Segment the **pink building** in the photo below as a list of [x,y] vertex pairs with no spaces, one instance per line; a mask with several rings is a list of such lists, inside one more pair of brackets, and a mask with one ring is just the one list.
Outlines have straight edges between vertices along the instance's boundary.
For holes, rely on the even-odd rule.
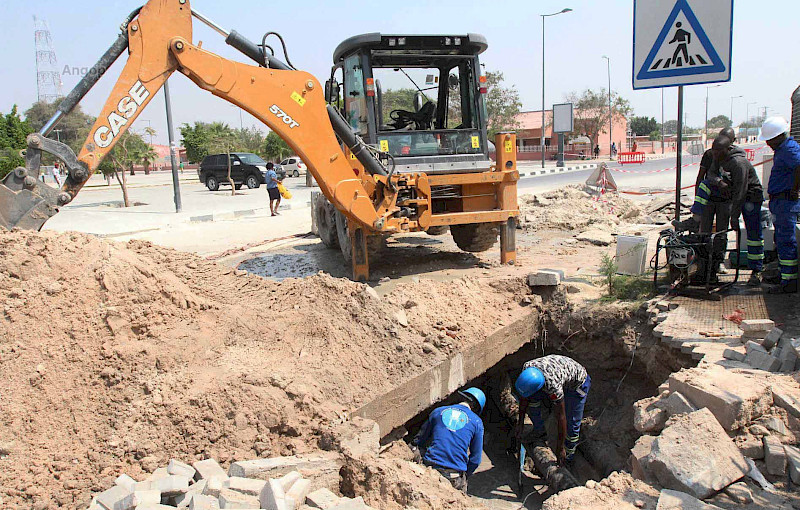
[[[536,152],[541,157],[540,149],[542,134],[542,112],[540,110],[522,112],[516,116],[516,120],[518,124],[517,135],[518,146],[521,153]],[[624,152],[628,150],[628,122],[622,115],[616,115],[612,123],[612,142],[615,143],[619,152]],[[544,138],[548,153],[557,151],[557,133],[555,137],[552,132],[552,110],[546,110],[545,115],[545,123]],[[580,136],[587,134],[580,131],[581,119],[589,119],[592,113],[575,110],[575,132],[564,135],[566,144]],[[599,133],[597,140],[592,140],[592,144],[598,144],[600,148],[600,154],[609,154],[608,124],[605,124]],[[567,147],[566,152],[573,151],[589,151],[594,148],[587,145]]]

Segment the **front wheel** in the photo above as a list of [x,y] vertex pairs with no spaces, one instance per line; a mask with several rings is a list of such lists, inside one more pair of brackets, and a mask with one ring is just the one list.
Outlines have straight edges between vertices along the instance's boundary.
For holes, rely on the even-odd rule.
[[454,241],[461,250],[468,252],[481,252],[489,250],[496,243],[499,232],[498,224],[492,223],[482,223],[478,224],[474,224],[454,225],[450,226],[450,231]]
[[259,187],[260,186],[260,182],[258,178],[254,175],[249,175],[246,181],[246,184],[249,189],[255,189]]
[[206,180],[206,184],[207,188],[211,191],[217,191],[219,188],[219,182],[216,177],[212,176],[209,176]]

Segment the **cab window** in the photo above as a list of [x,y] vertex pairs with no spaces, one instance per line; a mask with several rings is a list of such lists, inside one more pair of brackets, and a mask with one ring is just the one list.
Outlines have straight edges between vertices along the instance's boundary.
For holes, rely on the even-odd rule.
[[367,108],[364,86],[364,75],[360,55],[356,54],[346,58],[344,62],[345,98],[345,116],[349,125],[358,133],[363,135],[367,134],[368,127]]

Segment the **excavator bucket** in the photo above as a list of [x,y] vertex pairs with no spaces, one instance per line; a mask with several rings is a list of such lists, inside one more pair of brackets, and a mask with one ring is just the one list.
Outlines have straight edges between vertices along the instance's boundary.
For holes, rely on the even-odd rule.
[[16,228],[32,230],[40,230],[46,221],[58,212],[58,206],[61,192],[48,186],[32,175],[23,167],[18,167],[6,175],[0,183],[0,226],[9,230]]

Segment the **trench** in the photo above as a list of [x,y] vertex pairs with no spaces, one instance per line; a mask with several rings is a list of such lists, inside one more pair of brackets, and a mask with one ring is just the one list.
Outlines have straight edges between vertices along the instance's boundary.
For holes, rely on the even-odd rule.
[[[528,457],[522,487],[518,486],[519,463],[514,444],[513,420],[509,415],[510,388],[525,361],[548,354],[559,354],[571,357],[583,365],[591,376],[592,384],[586,403],[577,454],[570,470],[580,485],[589,480],[600,480],[614,471],[629,470],[628,460],[633,446],[640,435],[633,427],[634,402],[657,394],[659,385],[673,372],[697,364],[690,357],[671,350],[654,337],[643,313],[626,311],[605,313],[597,309],[573,309],[570,304],[551,302],[538,314],[533,314],[522,321],[529,322],[509,331],[501,331],[503,335],[531,335],[527,338],[506,339],[506,346],[518,345],[481,370],[468,376],[458,388],[477,386],[487,394],[487,404],[481,416],[484,423],[484,446],[482,464],[470,479],[468,494],[492,509],[540,508],[545,499],[555,493],[533,467],[533,461]],[[427,400],[432,390],[418,380],[416,401],[412,389],[406,388],[402,401],[415,401],[420,410],[412,416],[403,418],[397,413],[390,433],[385,420],[382,427],[384,445],[400,438],[409,443],[434,408],[460,401],[456,391],[450,391],[425,405],[418,404]],[[557,434],[555,420],[544,410],[550,447],[554,448]],[[383,405],[398,401],[395,395],[379,401]],[[430,380],[436,382],[442,378],[434,376]],[[495,347],[489,338],[489,349]]]

